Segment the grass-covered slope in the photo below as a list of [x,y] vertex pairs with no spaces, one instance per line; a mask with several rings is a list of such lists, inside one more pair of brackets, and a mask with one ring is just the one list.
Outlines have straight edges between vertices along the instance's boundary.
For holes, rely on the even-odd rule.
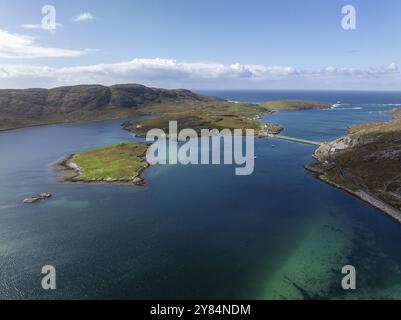
[[162,105],[154,105],[138,110],[145,114],[158,115],[158,118],[136,122],[130,122],[123,124],[126,130],[135,132],[139,136],[144,136],[149,129],[156,128],[162,129],[168,134],[169,121],[178,121],[178,130],[189,128],[193,129],[199,133],[201,129],[254,129],[257,134],[277,133],[282,129],[280,126],[271,124],[262,124],[259,120],[260,115],[270,112],[265,108],[258,105],[233,103],[222,101],[198,102],[176,102]]

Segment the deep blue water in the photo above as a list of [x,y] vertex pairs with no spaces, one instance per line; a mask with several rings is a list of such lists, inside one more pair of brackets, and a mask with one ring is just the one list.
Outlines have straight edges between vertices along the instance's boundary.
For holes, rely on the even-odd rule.
[[[50,165],[63,155],[134,138],[120,128],[121,120],[34,127],[0,133],[0,146],[3,151],[0,158],[0,298],[220,298],[267,299],[319,297],[330,298],[401,298],[401,226],[381,212],[339,190],[316,180],[302,168],[310,161],[313,147],[284,141],[257,139],[255,145],[256,159],[254,175],[234,176],[234,166],[188,166],[176,165],[156,166],[146,171],[146,187],[57,184]],[[335,109],[322,111],[278,112],[265,117],[263,121],[283,124],[288,134],[327,141],[344,134],[346,127],[353,123],[388,120],[390,116],[385,112],[401,101],[401,93],[382,93],[258,91],[220,92],[214,94],[227,99],[252,102],[281,99],[310,99],[341,103]],[[341,289],[341,267],[346,264],[355,265],[357,272],[357,290],[349,293]],[[41,288],[41,267],[48,264],[55,265],[57,272],[57,290],[49,292]],[[46,191],[52,192],[55,196],[48,201],[31,205],[21,204],[23,197]]]
[[388,121],[392,118],[387,112],[401,104],[401,92],[378,92],[356,91],[289,91],[285,90],[279,91],[203,91],[201,92],[214,96],[219,96],[231,101],[248,102],[256,103],[259,102],[279,100],[307,100],[327,102],[336,106],[332,109],[326,110],[307,110],[301,111],[279,112],[264,117],[264,121],[283,125],[286,129],[284,134],[320,141],[331,141],[344,134],[349,126],[353,124],[372,122]]

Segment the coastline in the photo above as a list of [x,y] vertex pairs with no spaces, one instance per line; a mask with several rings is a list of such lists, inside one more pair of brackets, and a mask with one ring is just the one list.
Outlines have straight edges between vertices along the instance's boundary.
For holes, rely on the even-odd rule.
[[81,123],[83,124],[88,123],[92,123],[111,120],[116,120],[121,119],[138,116],[148,116],[145,114],[140,114],[134,113],[132,114],[124,115],[113,117],[107,118],[93,119],[89,119],[71,120],[65,121],[47,122],[35,124],[31,124],[20,126],[9,128],[0,128],[0,133],[5,132],[22,129],[23,129],[46,126],[58,125],[67,124],[77,124]]
[[333,181],[326,177],[323,169],[320,170],[311,166],[312,165],[308,164],[303,167],[308,171],[317,179],[331,186],[344,191],[362,201],[370,205],[375,208],[380,210],[386,214],[390,217],[401,223],[401,211],[388,204],[374,196],[365,191],[361,189],[353,190],[343,185],[341,185]]

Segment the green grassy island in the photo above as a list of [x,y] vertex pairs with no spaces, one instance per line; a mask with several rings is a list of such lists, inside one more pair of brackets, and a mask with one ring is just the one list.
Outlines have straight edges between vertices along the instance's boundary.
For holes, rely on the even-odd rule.
[[143,184],[142,172],[149,166],[145,158],[146,152],[148,145],[144,143],[130,142],[124,142],[108,146],[86,151],[73,155],[67,157],[57,164],[56,170],[61,171],[68,171],[64,180],[71,182],[102,183],[135,184],[139,185]]
[[309,101],[291,100],[285,100],[281,101],[273,101],[260,103],[259,105],[265,108],[270,111],[292,111],[299,110],[320,109],[327,109],[331,107],[331,104],[326,103],[322,102]]

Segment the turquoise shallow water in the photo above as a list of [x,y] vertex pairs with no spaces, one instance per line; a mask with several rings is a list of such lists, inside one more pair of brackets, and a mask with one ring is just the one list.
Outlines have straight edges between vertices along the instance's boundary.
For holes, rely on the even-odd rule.
[[[50,170],[51,164],[65,154],[134,138],[120,128],[121,120],[105,121],[28,128],[0,133],[0,146],[3,151],[0,161],[0,298],[13,298],[216,298],[271,299],[334,298],[347,299],[370,298],[401,298],[401,226],[379,211],[342,192],[314,179],[302,168],[309,160],[314,147],[282,141],[256,139],[256,158],[254,175],[244,177],[234,176],[234,166],[156,166],[146,172],[147,185],[142,188],[126,186],[98,186],[58,184]],[[401,96],[364,96],[356,95],[335,109],[323,111],[281,112],[268,116],[263,120],[283,123],[291,135],[324,140],[343,134],[349,123],[386,120],[390,117],[384,111],[401,100]],[[357,269],[357,290],[349,293],[341,289],[341,266],[352,263]],[[57,290],[50,292],[40,289],[41,267],[47,264],[55,265],[57,272]],[[234,100],[241,96],[249,102],[271,97],[272,92],[234,92],[219,92],[220,96]],[[54,196],[51,200],[30,206],[20,203],[24,197],[43,191],[53,192]],[[346,99],[339,93],[331,93],[334,102]],[[315,92],[315,100],[322,96],[322,92]],[[286,93],[291,98],[295,93]]]

